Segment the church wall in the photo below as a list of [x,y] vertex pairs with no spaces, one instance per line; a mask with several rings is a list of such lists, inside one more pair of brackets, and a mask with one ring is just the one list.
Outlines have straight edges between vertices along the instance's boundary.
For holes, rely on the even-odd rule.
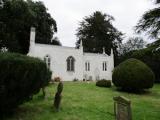
[[[111,49],[111,54],[109,57],[103,50],[103,54],[85,53],[83,53],[83,49],[82,42],[80,49],[76,49],[72,47],[68,47],[52,45],[42,44],[35,43],[35,28],[31,28],[30,42],[30,46],[28,55],[30,56],[37,57],[43,60],[47,54],[51,59],[50,68],[52,72],[52,78],[59,77],[64,81],[71,81],[76,78],[76,79],[81,80],[86,79],[90,79],[94,80],[99,79],[103,79],[112,80],[112,71],[114,67],[114,63],[113,52]],[[68,57],[69,57],[72,56],[75,60],[75,68],[74,72],[68,72],[67,69],[67,63],[66,61]],[[90,70],[88,71],[86,71],[85,64],[86,61],[90,63]],[[107,64],[107,71],[103,71],[102,66],[104,65],[102,65],[105,60]]]
[[[82,57],[83,54],[81,50],[79,49],[72,48],[70,47],[66,47],[51,45],[38,44],[36,43],[34,47],[34,51],[33,53],[29,53],[29,55],[40,58],[43,60],[46,55],[49,55],[51,58],[51,64],[50,68],[52,71],[52,78],[59,77],[64,81],[71,81],[75,78],[82,80],[83,78]],[[67,65],[66,61],[69,56],[70,56],[74,57],[75,61],[75,71],[73,72],[68,72],[67,69]]]
[[[84,78],[88,77],[86,78],[89,79],[90,77],[90,75],[93,80],[102,79],[112,80],[112,76],[113,64],[113,56],[109,56],[106,54],[98,54],[86,53],[85,55],[84,53],[83,62],[84,67],[83,70]],[[85,64],[86,61],[90,63],[90,71],[86,71]],[[107,64],[107,71],[103,71],[103,62],[106,62]]]

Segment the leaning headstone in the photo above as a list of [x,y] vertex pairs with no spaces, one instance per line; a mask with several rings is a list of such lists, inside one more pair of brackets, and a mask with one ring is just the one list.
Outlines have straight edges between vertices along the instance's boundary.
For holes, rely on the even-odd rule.
[[61,101],[62,95],[61,94],[63,90],[63,83],[61,81],[58,85],[56,94],[55,95],[54,102],[54,106],[57,112],[58,111],[59,111]]
[[120,96],[112,98],[114,99],[114,111],[116,120],[132,120],[131,111],[131,101],[128,99],[122,96]]

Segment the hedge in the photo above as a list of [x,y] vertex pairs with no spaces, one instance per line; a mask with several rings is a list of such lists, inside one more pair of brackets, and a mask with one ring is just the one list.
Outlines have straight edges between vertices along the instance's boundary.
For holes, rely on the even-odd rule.
[[40,88],[45,87],[48,83],[51,78],[51,73],[49,69],[47,68],[45,63],[39,59],[38,58],[34,58],[27,56],[19,54],[13,53],[0,53],[0,112],[4,112],[6,113],[11,111],[19,105],[28,100],[35,94],[39,92]]
[[111,87],[111,80],[107,80],[104,79],[100,80],[96,82],[96,86],[103,87]]

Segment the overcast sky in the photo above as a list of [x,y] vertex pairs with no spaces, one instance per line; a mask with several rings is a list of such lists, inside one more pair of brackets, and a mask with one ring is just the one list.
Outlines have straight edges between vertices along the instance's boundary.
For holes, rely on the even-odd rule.
[[133,28],[141,17],[145,11],[149,10],[149,9],[153,8],[153,4],[154,5],[152,0],[40,0],[43,1],[45,5],[48,9],[50,14],[56,20],[58,29],[58,33],[56,34],[61,42],[63,46],[75,46],[76,38],[76,30],[79,26],[79,22],[82,21],[85,16],[90,16],[93,12],[98,11],[111,15],[116,19],[113,23],[116,28],[127,35],[124,36],[129,37],[134,36],[134,33]]

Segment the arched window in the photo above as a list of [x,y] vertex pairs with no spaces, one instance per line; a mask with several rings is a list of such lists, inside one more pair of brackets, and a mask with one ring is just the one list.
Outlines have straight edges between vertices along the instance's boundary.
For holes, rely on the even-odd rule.
[[69,57],[68,57],[66,61],[67,63],[67,71],[69,71],[74,72],[75,70],[75,59],[71,56]]
[[85,63],[85,69],[86,71],[90,71],[90,62],[88,61],[86,62]]
[[107,62],[105,60],[103,63],[103,71],[107,71]]
[[47,68],[51,69],[50,68],[51,64],[51,57],[48,55],[47,54],[44,58],[45,64],[46,62]]

